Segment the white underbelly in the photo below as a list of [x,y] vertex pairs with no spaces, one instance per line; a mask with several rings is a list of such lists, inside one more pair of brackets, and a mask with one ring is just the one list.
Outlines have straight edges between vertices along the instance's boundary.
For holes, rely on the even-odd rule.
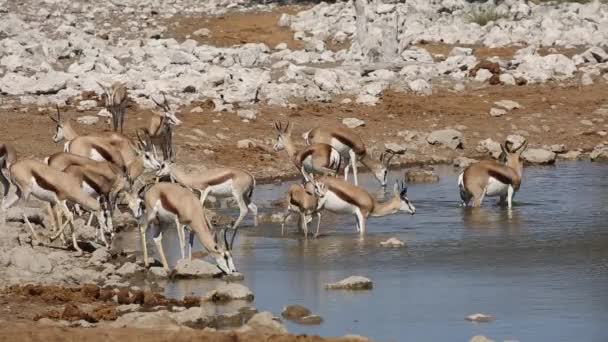
[[54,203],[58,201],[58,199],[56,193],[45,189],[40,186],[36,181],[34,177],[32,177],[32,187],[31,192],[33,196],[43,201]]
[[326,200],[324,204],[324,209],[336,213],[349,213],[354,214],[358,207],[355,206],[343,200],[334,193],[330,191],[328,191]]
[[82,184],[82,190],[87,194],[95,198],[99,196],[100,194],[96,193],[98,192],[90,186],[89,186],[87,182],[83,181]]
[[509,185],[501,182],[496,179],[497,178],[491,177],[490,177],[488,181],[487,189],[486,192],[486,196],[492,197],[499,196],[506,196],[507,194]]
[[351,149],[349,146],[344,144],[337,139],[336,138],[332,138],[330,142],[330,145],[339,152],[342,157],[348,159],[349,157],[349,152]]
[[219,197],[233,196],[233,188],[232,184],[233,184],[232,180],[228,180],[228,181],[216,185],[210,186],[210,194]]
[[89,158],[96,161],[108,161],[95,149],[91,149],[91,152]]

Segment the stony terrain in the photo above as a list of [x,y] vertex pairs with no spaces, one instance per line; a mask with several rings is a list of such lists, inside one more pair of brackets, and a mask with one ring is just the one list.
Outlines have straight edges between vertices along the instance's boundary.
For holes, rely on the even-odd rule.
[[[45,156],[62,148],[51,143],[54,125],[45,115],[54,114],[58,104],[64,115],[78,121],[77,128],[83,133],[108,129],[108,112],[101,108],[99,83],[127,82],[131,102],[127,110],[126,133],[131,135],[153,115],[153,99],[164,92],[184,123],[175,130],[178,162],[197,167],[216,165],[238,166],[250,170],[261,181],[293,176],[295,172],[285,154],[272,151],[274,121],[291,121],[298,135],[317,125],[347,124],[361,134],[374,156],[387,148],[406,151],[394,163],[411,164],[453,163],[461,168],[475,159],[499,157],[501,142],[529,140],[530,146],[524,157],[529,164],[551,164],[565,160],[608,160],[608,6],[598,1],[555,3],[508,0],[499,3],[471,4],[461,0],[411,0],[366,6],[361,0],[296,6],[261,5],[244,0],[110,1],[69,0],[21,1],[0,0],[0,98],[1,142],[14,144],[20,156]],[[154,305],[144,302],[158,290],[154,279],[169,276],[157,266],[145,274],[134,255],[132,235],[123,234],[110,252],[99,249],[79,259],[62,249],[33,246],[17,212],[8,212],[0,229],[0,278],[5,286],[30,283],[77,287],[92,283],[112,293],[109,299],[63,300],[42,290],[7,289],[0,296],[4,306],[0,322],[27,324],[36,319],[47,325],[28,336],[61,336],[66,331],[50,326],[99,326],[90,330],[71,330],[79,338],[125,339],[142,333],[159,340],[174,339],[174,334],[112,329],[118,325],[139,328],[162,325],[180,331],[180,339],[208,336],[219,341],[245,338],[240,334],[268,334],[285,333],[284,327],[269,313],[240,312],[220,318],[205,311],[204,298]],[[177,276],[213,277],[213,266],[205,263],[183,265]],[[247,289],[219,286],[206,300],[235,295],[249,304]],[[29,202],[24,209],[33,222],[41,223],[39,203]],[[189,328],[225,328],[219,321],[242,330],[224,335]],[[491,12],[498,18],[483,25],[476,22],[481,14]],[[2,336],[23,336],[23,329],[13,327],[4,329]],[[110,316],[87,320],[97,309]],[[317,341],[307,337],[284,337],[288,340]],[[133,226],[128,217],[123,217],[122,226]]]

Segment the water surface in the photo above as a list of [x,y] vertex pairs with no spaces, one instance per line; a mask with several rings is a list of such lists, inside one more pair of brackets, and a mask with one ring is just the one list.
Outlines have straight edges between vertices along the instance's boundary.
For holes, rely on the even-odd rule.
[[[249,217],[238,238],[234,252],[236,266],[246,277],[244,284],[252,289],[256,297],[254,304],[259,310],[269,310],[278,315],[285,304],[302,304],[323,317],[325,321],[321,326],[308,327],[287,323],[290,332],[336,336],[352,333],[371,337],[380,341],[466,341],[473,335],[482,334],[496,340],[543,341],[608,341],[608,183],[608,166],[580,162],[561,164],[557,167],[526,168],[522,190],[515,196],[515,207],[510,211],[495,205],[496,198],[486,198],[483,209],[476,210],[460,208],[455,173],[451,167],[438,168],[442,180],[437,184],[410,184],[408,195],[417,208],[416,216],[401,214],[368,220],[368,236],[362,240],[355,231],[354,217],[324,214],[321,229],[323,236],[317,240],[304,241],[292,225],[287,236],[280,236],[280,225],[264,224],[254,230]],[[351,275],[363,275],[374,280],[374,290],[362,292],[326,291],[324,285]],[[288,184],[258,185],[254,197],[257,204],[266,212],[279,210],[270,205],[284,194]],[[213,286],[207,281],[185,280],[165,284],[167,295],[179,297],[191,293],[202,294]],[[391,236],[407,241],[407,249],[382,249],[378,244]],[[476,324],[465,321],[464,316],[479,312],[497,317],[495,322]],[[180,251],[175,236],[167,235],[164,241],[169,257],[175,261]],[[382,195],[376,182],[366,175],[362,179],[363,186],[375,194]],[[394,171],[392,178],[402,175],[402,171]],[[228,209],[227,214],[236,215],[235,211]]]

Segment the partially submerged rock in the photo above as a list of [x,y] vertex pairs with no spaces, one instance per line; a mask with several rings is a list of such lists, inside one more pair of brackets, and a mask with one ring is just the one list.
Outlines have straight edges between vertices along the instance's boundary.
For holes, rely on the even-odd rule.
[[236,300],[253,301],[254,296],[250,289],[245,286],[241,284],[235,283],[224,283],[219,286],[214,290],[211,291],[204,296],[203,300],[207,301],[220,302],[226,302]]
[[176,276],[187,278],[211,278],[222,272],[215,266],[201,259],[195,259],[191,260],[185,259],[180,259],[177,263],[175,267],[175,272]]
[[247,322],[247,326],[258,332],[263,332],[283,334],[289,333],[287,329],[278,318],[274,317],[271,312],[261,312],[256,314]]
[[405,173],[405,178],[407,182],[412,183],[434,183],[439,181],[439,177],[435,171],[431,168],[414,168],[408,169]]
[[286,319],[291,320],[295,320],[307,316],[311,314],[311,311],[305,307],[304,307],[300,305],[289,305],[284,307],[282,313],[281,311],[281,316]]
[[355,290],[370,290],[373,288],[373,284],[371,280],[365,277],[359,276],[351,276],[336,283],[331,283],[326,285],[326,289],[334,289]]
[[454,167],[463,168],[465,168],[473,164],[478,162],[477,160],[465,157],[458,157],[454,159],[453,164]]
[[480,313],[476,313],[465,317],[465,320],[473,322],[490,322],[496,319],[493,316],[487,315]]
[[393,237],[392,237],[387,240],[382,242],[380,242],[380,245],[383,247],[396,248],[404,247],[405,246],[405,242]]
[[591,161],[608,161],[608,145],[602,144],[600,144],[596,146],[590,154],[590,157]]

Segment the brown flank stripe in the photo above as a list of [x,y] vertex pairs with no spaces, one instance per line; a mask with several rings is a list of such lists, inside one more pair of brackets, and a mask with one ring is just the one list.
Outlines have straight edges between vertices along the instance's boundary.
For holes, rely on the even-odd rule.
[[348,203],[353,205],[358,206],[358,202],[352,197],[350,195],[335,187],[328,185],[328,189],[333,192],[340,198]]
[[179,212],[175,205],[166,197],[166,194],[162,193],[160,193],[160,197],[161,205],[167,210],[175,214],[175,215],[179,215]]
[[513,182],[511,178],[504,174],[495,170],[491,169],[489,169],[488,172],[489,176],[490,176],[496,179],[505,184],[512,184]]
[[55,187],[52,183],[48,182],[43,176],[36,171],[32,169],[32,174],[34,177],[37,184],[42,188],[48,191],[54,192],[55,194],[59,194],[59,189]]
[[221,184],[229,180],[234,176],[232,172],[227,172],[223,174],[216,178],[211,179],[206,183],[211,186]]
[[360,146],[356,146],[352,141],[343,135],[338,132],[334,132],[333,131],[332,136],[343,144],[350,147],[352,149],[353,149],[356,155],[363,155],[367,152],[366,151],[365,149],[361,149]]
[[109,152],[105,149],[98,145],[93,144],[92,147],[94,149],[107,161],[111,162],[112,163],[117,163],[117,162]]

